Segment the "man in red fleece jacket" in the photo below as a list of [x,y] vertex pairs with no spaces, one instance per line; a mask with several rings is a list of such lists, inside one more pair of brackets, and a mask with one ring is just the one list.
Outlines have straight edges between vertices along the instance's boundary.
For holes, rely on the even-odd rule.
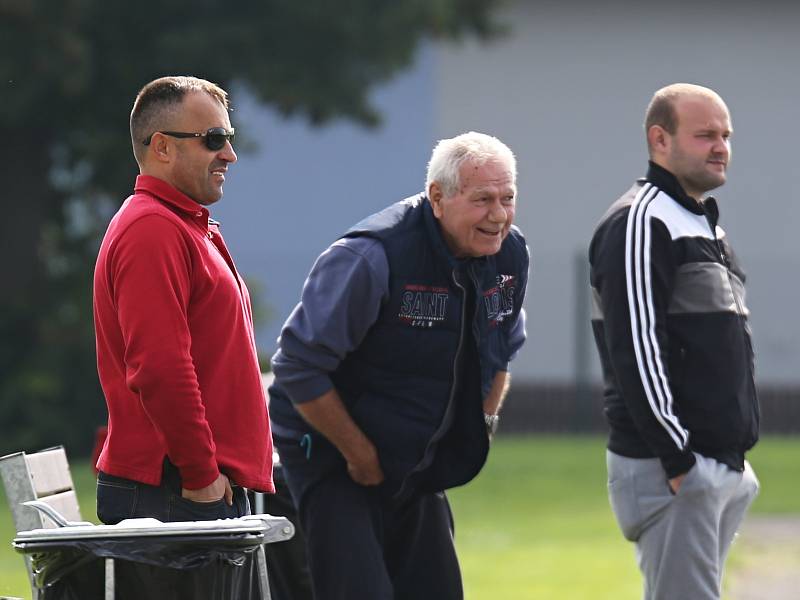
[[244,487],[272,493],[272,448],[268,417],[255,346],[249,295],[220,234],[218,223],[209,218],[208,206],[221,199],[228,166],[236,161],[226,91],[207,81],[191,77],[164,77],[147,84],[138,94],[129,120],[133,149],[140,171],[134,191],[111,221],[100,248],[94,276],[94,312],[99,376],[109,410],[108,435],[98,461],[97,511],[101,522],[112,524],[131,517],[153,517],[163,521],[204,520],[241,516],[250,513]]

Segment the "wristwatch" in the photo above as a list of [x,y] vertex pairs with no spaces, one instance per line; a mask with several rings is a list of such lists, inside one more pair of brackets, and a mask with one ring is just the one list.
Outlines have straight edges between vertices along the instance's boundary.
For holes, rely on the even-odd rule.
[[491,436],[495,434],[498,427],[499,421],[499,415],[495,414],[490,414],[484,413],[484,418],[487,429],[487,433]]

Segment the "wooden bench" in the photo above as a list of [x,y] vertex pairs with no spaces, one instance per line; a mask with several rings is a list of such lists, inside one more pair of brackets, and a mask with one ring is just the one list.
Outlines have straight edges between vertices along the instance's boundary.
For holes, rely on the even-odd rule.
[[[0,457],[0,473],[15,527],[17,532],[37,529],[58,527],[53,521],[38,510],[22,504],[30,500],[40,500],[51,506],[69,521],[78,521],[82,520],[65,450],[61,445],[30,454],[19,452]],[[31,582],[33,600],[37,600],[39,596],[38,590],[33,583],[33,577],[29,558],[24,556],[26,568]]]

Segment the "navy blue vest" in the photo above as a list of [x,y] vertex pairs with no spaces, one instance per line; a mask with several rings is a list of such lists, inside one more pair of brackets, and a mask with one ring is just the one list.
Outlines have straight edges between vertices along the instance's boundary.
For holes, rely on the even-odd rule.
[[356,225],[344,235],[378,238],[385,249],[389,265],[389,298],[361,345],[343,361],[331,378],[353,418],[377,447],[385,475],[387,491],[402,494],[413,489],[437,491],[464,484],[479,472],[489,451],[482,405],[496,372],[505,367],[508,356],[509,331],[521,308],[517,292],[523,293],[527,278],[528,254],[524,238],[514,226],[496,255],[458,260],[447,249],[429,202],[421,194],[393,205]]

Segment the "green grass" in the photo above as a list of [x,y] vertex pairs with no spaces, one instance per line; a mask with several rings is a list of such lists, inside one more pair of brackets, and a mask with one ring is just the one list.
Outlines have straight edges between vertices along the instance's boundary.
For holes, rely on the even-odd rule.
[[571,437],[499,438],[493,447],[487,467],[473,483],[450,493],[456,521],[456,542],[464,574],[466,596],[469,600],[511,598],[516,600],[535,599],[612,599],[636,598],[640,588],[631,548],[621,540],[606,500],[605,454],[603,440],[598,437]]
[[[634,557],[633,546],[624,540],[618,530],[607,501],[604,439],[598,437],[539,436],[497,439],[485,470],[471,484],[449,493],[456,519],[456,542],[464,574],[467,600],[514,599],[605,600],[634,600],[641,597],[640,578]],[[749,458],[762,483],[762,492],[752,508],[755,513],[800,513],[800,438],[773,438],[761,441]]]
[[[637,600],[640,596],[640,581],[633,555],[633,549],[618,532],[606,498],[604,439],[596,436],[537,436],[533,437],[501,437],[496,440],[486,468],[473,483],[449,493],[456,519],[456,542],[464,575],[467,600],[525,599],[564,600]],[[800,438],[772,437],[762,441],[749,457],[762,483],[762,492],[753,507],[754,513],[800,513]],[[0,594],[31,598],[22,558],[9,546],[14,533],[5,498],[0,495]],[[84,518],[94,519],[94,479],[87,462],[73,461],[72,468]],[[736,563],[735,549],[731,564]]]

